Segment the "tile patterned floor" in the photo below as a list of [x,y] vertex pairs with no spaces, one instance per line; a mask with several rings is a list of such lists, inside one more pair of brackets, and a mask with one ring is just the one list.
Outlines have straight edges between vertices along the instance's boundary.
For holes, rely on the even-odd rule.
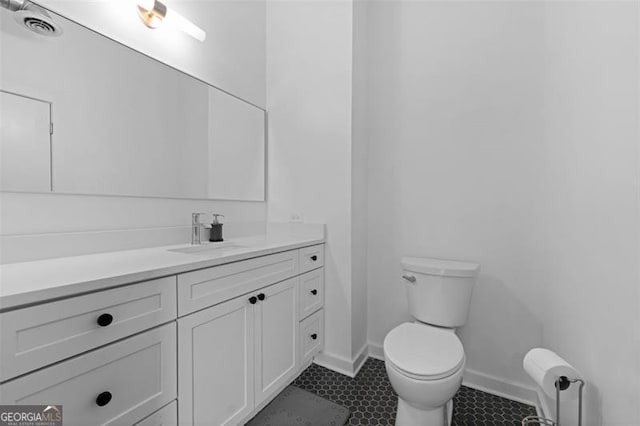
[[[294,381],[294,385],[349,408],[352,414],[347,425],[364,425],[393,426],[397,407],[397,397],[388,380],[383,361],[369,358],[364,365],[357,376],[353,379],[314,364],[309,367]],[[534,407],[465,387],[462,387],[454,398],[454,407],[453,426],[519,426],[524,417],[535,414]]]

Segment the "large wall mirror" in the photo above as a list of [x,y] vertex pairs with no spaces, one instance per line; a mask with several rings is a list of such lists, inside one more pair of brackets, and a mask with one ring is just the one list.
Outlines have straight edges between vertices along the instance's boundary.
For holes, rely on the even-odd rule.
[[12,11],[0,7],[0,145],[0,190],[204,199],[250,200],[261,201],[265,199],[266,114],[263,109],[159,62],[49,11],[41,10],[63,32],[58,36],[47,37],[28,30]]

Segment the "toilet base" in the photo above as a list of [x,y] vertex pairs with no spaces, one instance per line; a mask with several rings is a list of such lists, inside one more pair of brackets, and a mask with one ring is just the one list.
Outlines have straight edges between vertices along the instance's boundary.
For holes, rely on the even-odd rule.
[[452,421],[453,407],[453,400],[449,400],[446,405],[434,409],[428,410],[420,409],[413,406],[401,398],[398,398],[398,405],[395,426],[450,426]]

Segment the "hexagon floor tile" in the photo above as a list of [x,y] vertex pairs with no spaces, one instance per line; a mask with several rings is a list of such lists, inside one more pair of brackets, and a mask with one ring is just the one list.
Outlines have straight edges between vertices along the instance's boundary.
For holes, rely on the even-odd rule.
[[[383,361],[369,358],[354,379],[313,364],[309,367],[294,381],[293,385],[314,393],[350,409],[351,415],[347,425],[366,425],[389,426],[394,425],[397,403],[397,397],[387,377]],[[454,397],[454,413],[452,426],[519,426],[524,417],[537,414],[534,407],[463,386]]]

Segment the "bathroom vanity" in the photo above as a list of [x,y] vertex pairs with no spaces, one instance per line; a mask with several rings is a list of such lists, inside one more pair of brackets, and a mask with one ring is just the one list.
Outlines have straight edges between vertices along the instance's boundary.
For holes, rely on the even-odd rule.
[[188,246],[156,248],[5,265],[1,266],[0,321],[2,344],[0,351],[0,404],[62,404],[64,424],[214,425],[240,424],[250,419],[298,375],[323,347],[324,239],[317,236],[280,235],[238,239],[227,245],[205,245],[194,250]]

